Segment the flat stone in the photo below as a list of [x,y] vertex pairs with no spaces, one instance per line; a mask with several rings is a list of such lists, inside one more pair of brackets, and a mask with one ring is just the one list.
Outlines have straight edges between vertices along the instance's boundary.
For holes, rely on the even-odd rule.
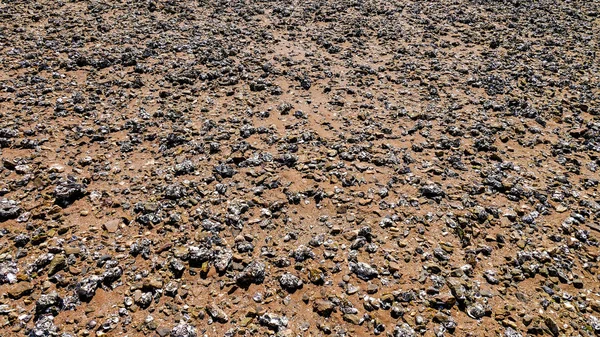
[[66,247],[65,246],[64,251],[66,255],[71,255],[71,254],[75,255],[79,255],[81,251],[82,250],[78,247]]
[[14,299],[18,299],[22,297],[31,293],[33,289],[33,285],[31,283],[27,282],[20,282],[10,286],[7,292],[8,292],[9,297],[13,298]]
[[360,323],[360,318],[358,315],[354,314],[344,314],[343,316],[343,320],[347,322],[355,325],[359,325]]
[[568,210],[568,208],[561,204],[556,207],[556,211],[559,213],[562,213]]
[[48,275],[51,276],[62,270],[66,267],[66,260],[64,256],[65,255],[59,254],[54,256],[54,257],[50,263],[48,269]]
[[164,337],[169,335],[171,331],[171,329],[167,327],[161,326],[156,329],[156,333],[161,337]]
[[119,228],[119,224],[122,222],[118,219],[113,219],[103,224],[103,228],[109,233],[115,233]]
[[144,289],[162,289],[163,285],[163,281],[161,279],[155,278],[154,277],[144,281],[143,286]]

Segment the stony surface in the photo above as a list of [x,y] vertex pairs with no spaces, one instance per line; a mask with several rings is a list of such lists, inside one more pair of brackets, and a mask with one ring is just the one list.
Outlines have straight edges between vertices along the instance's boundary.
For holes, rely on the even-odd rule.
[[600,6],[597,1],[503,0],[411,1],[348,0],[332,1],[104,1],[18,1],[0,3],[0,336],[323,336],[592,336],[600,334],[599,244],[600,198],[598,191],[600,156]]

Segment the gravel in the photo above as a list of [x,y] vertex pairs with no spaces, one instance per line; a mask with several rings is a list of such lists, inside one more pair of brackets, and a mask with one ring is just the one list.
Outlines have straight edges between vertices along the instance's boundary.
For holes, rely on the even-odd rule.
[[261,335],[402,336],[593,336],[600,331],[600,212],[599,181],[600,149],[599,10],[597,1],[484,1],[246,1],[57,1],[3,1],[0,24],[0,273],[0,336],[257,336]]

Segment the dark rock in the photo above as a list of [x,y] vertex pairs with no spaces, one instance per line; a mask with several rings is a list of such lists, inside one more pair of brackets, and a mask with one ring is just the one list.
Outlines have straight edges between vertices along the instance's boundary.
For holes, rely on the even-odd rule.
[[6,221],[10,219],[15,219],[21,214],[22,210],[16,201],[3,198],[4,199],[0,199],[0,222]]
[[90,301],[93,297],[99,285],[102,281],[102,277],[96,275],[92,275],[81,280],[77,285],[75,291],[77,295],[81,301]]
[[279,277],[279,282],[282,287],[283,288],[289,291],[294,291],[301,288],[303,284],[302,280],[296,276],[290,273],[286,273]]
[[41,295],[39,299],[36,302],[36,308],[35,306],[36,316],[48,313],[52,313],[53,315],[57,315],[60,310],[62,310],[63,301],[60,297],[55,291],[51,293],[46,295]]
[[370,280],[377,277],[379,275],[377,270],[368,264],[361,262],[350,262],[349,265],[351,272],[352,272],[358,277],[363,280]]
[[270,313],[266,313],[258,317],[258,321],[261,325],[265,326],[270,329],[275,331],[279,331],[284,328],[287,327],[288,322],[287,318],[283,316],[278,316]]
[[29,336],[32,337],[54,337],[59,336],[58,331],[58,327],[54,323],[54,317],[51,315],[44,315],[36,321],[34,326],[32,330],[30,331]]
[[403,323],[400,325],[396,325],[393,332],[393,337],[415,337],[417,336],[414,329],[410,327],[407,323]]
[[236,283],[243,285],[248,285],[252,283],[259,284],[263,282],[265,278],[265,263],[254,261],[249,264],[240,272],[236,278]]
[[66,207],[75,201],[85,196],[86,192],[84,185],[77,183],[75,178],[69,177],[65,180],[61,181],[59,185],[54,189],[55,203],[62,207]]
[[0,284],[9,283],[13,284],[13,283],[17,282],[17,276],[18,270],[17,265],[15,262],[11,261],[8,261],[0,263]]
[[428,185],[422,186],[420,189],[420,193],[424,196],[428,198],[434,199],[438,199],[446,195],[445,194],[445,193],[439,185],[435,184],[430,184]]
[[170,333],[170,337],[197,337],[197,333],[195,328],[192,326],[182,322],[173,328]]

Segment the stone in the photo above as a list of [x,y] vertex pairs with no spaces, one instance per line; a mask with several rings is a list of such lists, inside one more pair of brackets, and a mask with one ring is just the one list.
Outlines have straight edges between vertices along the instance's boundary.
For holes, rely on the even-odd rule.
[[114,233],[119,229],[119,225],[121,222],[121,220],[119,219],[113,219],[104,223],[103,226],[104,230],[105,230],[109,233]]
[[243,285],[247,285],[252,283],[259,284],[263,282],[265,277],[265,264],[257,261],[253,261],[245,267],[238,275],[236,278],[236,283]]
[[3,197],[0,201],[0,222],[6,221],[10,219],[15,219],[22,213],[22,209],[16,201],[7,199]]
[[358,315],[354,314],[344,314],[343,316],[343,320],[354,325],[360,325],[361,323],[361,319]]
[[215,321],[221,323],[227,323],[229,320],[229,316],[220,308],[216,305],[215,304],[211,304],[206,307],[206,311],[209,316]]
[[289,291],[294,291],[302,287],[303,283],[301,279],[294,275],[290,273],[285,273],[279,278],[279,282],[281,286],[281,287]]
[[67,267],[65,256],[61,254],[56,254],[53,258],[48,267],[48,275],[51,276],[62,270]]
[[352,262],[349,263],[350,269],[357,277],[358,277],[363,280],[370,280],[377,277],[379,275],[378,274],[377,270],[368,264],[361,262],[356,263]]
[[188,324],[181,322],[171,330],[170,335],[170,337],[197,337],[197,335],[196,328]]
[[314,301],[313,302],[313,311],[317,313],[322,316],[329,317],[334,310],[335,309],[335,305],[331,301],[324,299],[318,299]]
[[10,286],[9,287],[7,291],[8,295],[13,299],[18,299],[31,293],[32,292],[34,288],[32,284],[28,282],[20,282]]

